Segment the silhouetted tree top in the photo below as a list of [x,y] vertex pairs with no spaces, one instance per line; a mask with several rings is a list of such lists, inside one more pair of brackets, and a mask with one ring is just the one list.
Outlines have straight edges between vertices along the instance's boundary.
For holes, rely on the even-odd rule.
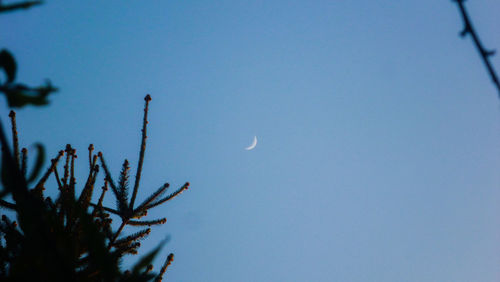
[[[146,146],[149,104],[151,97],[147,94],[145,101],[141,143],[139,158],[133,190],[129,192],[130,163],[125,159],[117,183],[112,176],[101,152],[95,154],[92,143],[88,148],[89,173],[79,195],[77,191],[74,169],[77,158],[76,150],[69,144],[52,159],[48,168],[41,176],[39,180],[35,181],[41,172],[43,161],[38,160],[30,176],[27,175],[28,149],[20,149],[15,111],[10,113],[13,150],[11,150],[4,132],[0,126],[0,133],[2,149],[2,185],[0,207],[10,210],[16,214],[17,222],[3,215],[0,224],[0,281],[27,281],[34,279],[45,281],[152,281],[160,281],[174,258],[173,254],[168,255],[158,273],[153,273],[152,261],[168,239],[164,240],[153,250],[142,257],[130,270],[122,271],[119,266],[121,259],[128,254],[136,255],[142,241],[150,234],[152,226],[166,224],[167,218],[145,219],[150,209],[157,207],[175,198],[189,187],[189,181],[168,195],[169,184],[165,183],[138,205],[133,203],[139,191]],[[104,182],[97,202],[91,202],[98,175],[101,168],[104,172]],[[55,199],[44,195],[48,179],[53,175],[55,182],[58,193]],[[114,208],[105,206],[103,202],[106,193],[110,188],[117,204]],[[126,226],[143,228],[128,235],[123,234]],[[119,220],[120,224],[118,230],[113,230],[112,225],[113,217]],[[7,193],[11,195],[13,201],[3,200]],[[62,172],[58,168],[61,161],[63,166]]]

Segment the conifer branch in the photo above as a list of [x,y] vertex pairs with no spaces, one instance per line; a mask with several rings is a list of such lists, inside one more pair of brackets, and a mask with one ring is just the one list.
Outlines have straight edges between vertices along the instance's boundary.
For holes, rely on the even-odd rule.
[[90,203],[93,192],[94,187],[97,177],[97,175],[99,171],[99,166],[95,164],[94,169],[92,169],[85,185],[82,191],[78,200],[78,201],[82,207],[82,209],[86,211]]
[[[10,175],[12,182],[4,186],[7,192],[10,192],[15,202],[23,207],[25,207],[27,203],[28,192],[26,180],[23,178],[18,166],[16,167],[15,161],[12,156],[6,136],[4,132],[2,123],[0,121],[0,142],[2,154],[2,163],[7,169],[7,171]],[[16,189],[13,188],[16,187]]]
[[26,179],[27,169],[27,148],[22,148],[21,153],[21,170],[22,174]]
[[135,242],[128,245],[115,246],[115,252],[118,254],[137,254],[137,251],[141,244],[140,242]]
[[[93,189],[99,169],[99,165],[96,165],[97,157],[95,154],[93,158],[89,155],[90,168],[89,169],[89,175],[87,179],[83,189],[78,200],[78,202],[84,206],[86,211],[92,195]],[[89,146],[89,150],[90,152],[90,148]]]
[[13,11],[15,10],[32,8],[30,7],[44,3],[41,1],[26,1],[24,2],[11,4],[9,5],[4,5],[0,4],[0,13],[3,12]]
[[139,240],[144,238],[150,234],[151,230],[152,229],[149,228],[142,230],[133,234],[120,239],[117,239],[113,244],[113,246],[128,245],[135,241]]
[[458,6],[464,23],[464,27],[460,34],[461,38],[468,34],[471,36],[475,46],[481,57],[490,76],[493,83],[497,89],[499,97],[500,99],[500,83],[497,75],[490,61],[490,57],[495,54],[495,50],[486,50],[482,44],[474,28],[463,3],[466,0],[451,0],[456,2]]
[[100,152],[99,151],[98,156],[101,162],[102,167],[104,170],[106,176],[106,180],[107,180],[113,192],[118,199],[119,195],[118,197],[118,191],[116,185],[115,185],[110,173],[105,162],[102,152]]
[[102,187],[102,191],[98,201],[97,205],[93,205],[92,203],[88,203],[93,206],[94,206],[93,212],[92,213],[92,217],[94,217],[96,216],[98,211],[102,210],[102,205],[105,194],[108,189],[108,183],[106,179],[104,182],[104,186]]
[[[89,203],[89,205],[97,208],[100,209],[104,210],[119,216],[121,217],[122,216],[122,212],[121,214],[120,211],[110,208],[103,206],[101,201],[101,205],[92,203]],[[103,195],[105,191],[103,189]]]
[[135,182],[133,190],[133,192],[130,204],[130,209],[134,209],[134,204],[138,190],[142,169],[145,151],[146,147],[147,131],[147,127],[148,121],[147,122],[148,107],[150,100],[151,102],[151,97],[149,94],[145,96],[145,101],[144,116],[143,121],[142,136],[141,145],[137,170]]
[[59,160],[63,155],[64,153],[65,152],[61,150],[55,158],[51,160],[51,165],[47,171],[42,177],[39,181],[35,186],[35,189],[39,189],[43,187],[43,186],[47,180],[51,173],[55,171]]
[[121,172],[120,173],[117,202],[118,210],[122,211],[123,212],[128,212],[129,207],[128,204],[128,188],[129,172],[130,168],[129,165],[128,160],[125,159],[124,163],[123,163]]
[[16,120],[16,114],[15,112],[11,110],[9,114],[9,116],[11,120],[11,126],[13,143],[13,147],[14,159],[16,164],[19,169],[20,165],[20,154],[19,149],[18,134]]
[[165,261],[165,262],[162,267],[159,274],[158,275],[155,280],[155,282],[161,282],[163,278],[163,276],[167,269],[173,261],[174,259],[174,254],[172,253],[170,253]]
[[166,218],[162,218],[161,219],[146,221],[142,221],[130,220],[126,223],[129,225],[134,226],[148,226],[165,224],[167,220]]
[[64,186],[65,190],[68,184],[69,174],[69,166],[71,155],[72,150],[70,144],[67,144],[66,147],[65,151],[66,153],[66,160],[63,173],[63,180],[62,178],[63,184],[63,188]]
[[94,148],[93,144],[90,144],[88,148],[89,153],[88,158],[89,156],[89,169],[92,170],[95,165],[95,155],[93,159],[92,155],[93,157],[92,151],[93,153]]
[[69,190],[71,198],[73,201],[75,198],[75,189],[76,181],[74,175],[74,168],[75,164],[74,161],[76,157],[77,159],[76,150],[77,149],[72,149],[71,154],[71,160],[70,175]]
[[137,213],[142,211],[145,210],[146,206],[148,205],[159,197],[165,193],[165,192],[169,187],[169,183],[166,183],[151,195],[142,203],[138,206],[136,210],[134,210],[134,213]]
[[123,220],[120,226],[117,231],[110,240],[109,244],[108,245],[108,249],[110,249],[113,245],[115,241],[123,229],[126,224],[125,220],[124,222]]
[[[132,208],[137,195],[143,165],[147,135],[147,125],[148,103],[151,99],[149,95],[145,98],[146,102],[144,113],[141,148],[131,202],[127,202],[130,171],[129,162],[125,160],[116,186],[101,153],[93,154],[93,145],[89,145],[89,173],[79,197],[75,202],[76,181],[75,177],[76,151],[69,144],[51,162],[50,166],[32,190],[27,189],[26,178],[28,152],[24,147],[20,154],[17,144],[18,158],[16,163],[0,121],[0,141],[3,150],[2,159],[8,169],[3,173],[10,178],[2,195],[12,193],[14,204],[0,198],[0,207],[14,210],[17,214],[20,223],[19,232],[16,228],[17,224],[5,218],[0,222],[0,280],[8,276],[13,259],[5,259],[4,253],[15,259],[19,255],[10,246],[43,246],[48,243],[48,250],[29,252],[20,261],[34,267],[33,273],[39,273],[37,267],[47,269],[52,265],[63,266],[65,273],[57,274],[52,268],[50,273],[56,273],[54,277],[65,277],[64,281],[85,281],[89,279],[99,281],[117,281],[122,278],[128,281],[138,279],[144,281],[156,278],[160,280],[173,259],[172,254],[167,258],[159,275],[152,273],[152,260],[164,243],[140,260],[128,276],[120,270],[118,262],[125,254],[137,254],[141,240],[150,234],[152,226],[166,223],[166,218],[150,220],[136,220],[146,215],[149,208],[155,207],[175,197],[188,188],[189,182],[173,193],[165,197],[168,183],[159,188],[142,202],[136,210]],[[53,202],[50,197],[44,197],[43,190],[51,173],[53,173],[59,189],[57,200]],[[94,188],[99,170],[98,157],[105,172],[102,192],[96,204],[91,203]],[[103,201],[109,185],[113,192],[119,202],[117,210],[103,206]],[[124,230],[126,225],[141,226],[145,229],[127,236]],[[62,177],[59,176],[58,161],[67,153]],[[119,215],[121,222],[118,229],[112,228],[112,219]],[[39,160],[32,175],[39,175]],[[36,266],[30,260],[32,256],[41,266]],[[30,273],[22,274],[18,277],[33,277]],[[89,206],[93,207],[91,215],[87,211]],[[53,256],[50,250],[56,250],[57,254]],[[14,132],[17,137],[17,129],[14,123]],[[60,279],[51,279],[51,281],[60,281]],[[25,245],[27,240],[32,245]]]
[[0,206],[11,210],[15,210],[16,209],[16,205],[14,204],[1,199],[0,200]]
[[157,201],[146,206],[146,209],[149,209],[157,206],[161,204],[174,198],[189,188],[189,182],[183,185],[183,186],[173,193],[164,198]]
[[57,168],[56,166],[53,171],[56,181],[57,182],[59,191],[62,193],[64,192],[63,189],[62,183],[61,183]]

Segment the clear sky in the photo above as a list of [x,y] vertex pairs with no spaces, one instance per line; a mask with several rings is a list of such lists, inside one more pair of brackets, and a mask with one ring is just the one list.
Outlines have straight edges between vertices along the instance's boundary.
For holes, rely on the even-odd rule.
[[[457,36],[463,25],[455,3],[451,1],[235,1],[127,1],[109,0],[65,1],[47,0],[44,6],[0,16],[1,47],[10,49],[19,64],[18,80],[34,85],[49,77],[60,89],[48,107],[18,110],[18,124],[23,145],[41,141],[51,158],[69,142],[84,156],[89,143],[104,153],[116,176],[125,157],[137,165],[144,94],[151,93],[149,135],[140,200],[167,180],[175,189],[190,180],[192,188],[150,216],[167,216],[167,224],[155,229],[143,245],[142,254],[170,233],[171,239],[161,256],[174,252],[176,258],[165,277],[171,281],[500,281],[500,100],[470,39]],[[500,48],[500,3],[496,0],[465,2],[485,47]],[[83,156],[78,163],[82,184],[88,164]],[[0,102],[1,121],[6,122],[8,111],[4,98]],[[260,141],[254,150],[244,151],[256,134]],[[500,70],[500,55],[491,59]]]

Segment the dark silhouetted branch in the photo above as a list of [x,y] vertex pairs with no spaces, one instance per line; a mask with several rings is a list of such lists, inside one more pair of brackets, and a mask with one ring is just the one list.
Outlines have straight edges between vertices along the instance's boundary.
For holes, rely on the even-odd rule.
[[21,9],[27,9],[33,7],[31,6],[39,5],[43,3],[42,1],[26,1],[26,2],[10,4],[6,5],[1,5],[0,3],[0,13],[3,12],[13,11]]
[[142,203],[139,205],[135,211],[136,212],[140,212],[146,209],[147,206],[152,202],[165,193],[166,189],[168,189],[169,185],[169,183],[166,183],[156,191],[150,196]]
[[119,211],[124,212],[128,211],[129,207],[128,202],[128,191],[129,175],[129,171],[130,169],[128,160],[125,159],[120,174],[118,186],[118,191],[117,204]]
[[[28,152],[25,148],[19,153],[15,113],[11,112],[11,119],[14,145],[17,155],[10,150],[6,135],[0,121],[0,144],[2,148],[2,184],[0,188],[0,208],[10,209],[17,213],[18,224],[5,217],[0,224],[0,281],[4,281],[12,269],[16,269],[16,275],[27,278],[33,276],[39,280],[51,281],[149,281],[161,278],[173,259],[173,255],[169,255],[163,266],[159,275],[151,273],[153,260],[167,240],[163,240],[158,246],[140,259],[133,267],[133,271],[120,272],[119,263],[120,258],[127,254],[137,254],[141,240],[150,234],[152,225],[166,224],[166,218],[159,218],[151,220],[139,220],[147,215],[149,209],[160,205],[175,197],[188,188],[188,182],[170,195],[165,195],[169,184],[165,183],[150,195],[134,210],[132,200],[128,202],[130,167],[126,159],[124,163],[116,186],[101,152],[93,155],[93,146],[89,145],[89,172],[82,191],[77,200],[75,193],[76,184],[75,169],[76,150],[69,145],[52,160],[50,166],[32,189],[28,189],[26,179],[31,182],[40,174],[45,154],[42,144],[36,143],[35,165],[29,178],[26,178]],[[148,94],[145,99],[144,117],[139,165],[135,181],[135,193],[138,192],[147,135],[147,122],[148,104],[151,99]],[[104,187],[97,203],[91,203],[95,183],[100,168],[105,170]],[[51,174],[55,176],[59,192],[55,201],[43,195],[47,181]],[[103,200],[109,184],[118,202],[118,208],[108,208],[103,205]],[[36,246],[47,249],[34,249],[30,252],[21,254],[8,246]],[[47,271],[54,274],[55,279],[46,279],[38,274],[53,266],[57,267],[57,272],[51,269]],[[127,226],[142,227],[140,231],[127,236],[124,228]],[[112,227],[113,220],[117,216],[122,220],[117,230]],[[61,256],[51,254],[54,249],[60,250]],[[13,196],[7,201],[1,198],[9,194]],[[64,167],[62,171],[57,167],[58,163]],[[3,247],[2,240],[5,240],[7,248]],[[93,208],[90,215],[88,211],[89,207]],[[25,279],[21,281],[33,281],[33,279]],[[99,157],[102,164],[97,165]],[[39,267],[37,262],[43,262]],[[59,271],[61,265],[63,270]]]
[[490,61],[490,57],[495,54],[495,50],[486,50],[480,41],[476,31],[473,27],[470,19],[463,3],[466,0],[453,0],[458,5],[464,24],[464,29],[460,32],[460,36],[465,37],[468,33],[472,38],[474,43],[485,65],[494,85],[495,85],[498,91],[499,97],[500,99],[500,83],[497,75]]
[[41,189],[45,183],[52,172],[55,172],[59,159],[63,156],[64,152],[64,151],[61,150],[55,158],[51,160],[51,165],[47,171],[42,177],[39,181],[35,186],[35,189]]
[[146,236],[150,234],[151,230],[152,229],[148,228],[143,230],[142,230],[133,234],[117,240],[115,241],[114,246],[129,245],[135,241],[145,238]]
[[145,96],[145,101],[144,116],[143,120],[142,137],[140,152],[139,160],[137,170],[136,177],[134,185],[133,192],[130,204],[130,208],[133,209],[135,200],[138,190],[142,169],[145,151],[146,147],[147,131],[147,127],[148,121],[147,122],[148,107],[150,100],[151,102],[151,97],[149,94]]
[[180,194],[184,191],[188,189],[190,184],[189,185],[189,181],[176,191],[172,193],[164,198],[150,204],[145,207],[147,209],[149,209],[157,206],[161,204],[174,198]]
[[167,220],[166,218],[162,218],[157,220],[143,221],[129,220],[127,224],[133,226],[148,226],[165,224]]
[[104,160],[102,152],[100,152],[99,151],[98,156],[101,161],[101,165],[104,170],[106,178],[105,178],[111,187],[111,188],[113,192],[118,199],[119,195],[116,185],[115,185],[110,173]]
[[[99,209],[102,209],[109,212],[117,215],[120,216],[121,214],[120,212],[111,208],[110,208],[103,206],[102,205],[102,201],[100,201],[100,206],[99,204],[95,204],[91,203],[88,205],[95,207]],[[106,190],[103,190],[102,194],[103,196]]]
[[155,280],[155,282],[161,282],[163,278],[163,276],[166,271],[168,267],[172,262],[174,259],[174,254],[172,253],[170,253],[167,258],[158,275]]
[[15,204],[10,203],[4,200],[0,199],[0,206],[8,209],[15,210],[16,207]]
[[91,171],[95,165],[95,161],[93,161],[93,156],[92,158],[93,154],[92,155],[94,148],[93,144],[90,144],[88,148],[89,154],[89,166]]
[[16,114],[15,112],[11,110],[9,114],[9,116],[11,120],[11,124],[13,144],[13,149],[14,157],[17,167],[21,166],[20,165],[20,156],[18,138],[18,134],[16,120]]
[[27,149],[25,148],[24,147],[21,151],[21,170],[24,177],[26,178],[27,168]]

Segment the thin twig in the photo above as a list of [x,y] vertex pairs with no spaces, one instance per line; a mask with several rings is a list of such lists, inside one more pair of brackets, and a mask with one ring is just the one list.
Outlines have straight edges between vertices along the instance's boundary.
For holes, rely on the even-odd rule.
[[72,152],[71,145],[67,143],[65,151],[66,153],[66,160],[64,168],[63,177],[63,186],[66,190],[67,186],[69,177],[69,169],[70,159]]
[[119,228],[113,237],[110,241],[108,245],[108,249],[112,249],[111,248],[113,245],[115,241],[125,226],[126,224],[125,220],[124,222],[123,220]]
[[52,162],[51,166],[39,181],[35,186],[35,189],[40,189],[45,183],[52,172],[54,172],[57,166],[57,164],[59,160],[63,155],[64,153],[65,152],[61,150],[55,158],[50,161]]
[[105,175],[106,176],[105,178],[108,182],[111,187],[112,190],[116,197],[118,197],[118,191],[116,185],[115,185],[110,173],[108,169],[102,153],[103,152],[98,152],[98,156],[101,161],[102,168],[104,169]]
[[464,28],[460,34],[463,37],[470,34],[477,49],[485,65],[494,85],[495,85],[498,91],[499,97],[500,99],[500,83],[497,75],[490,61],[489,57],[495,54],[494,50],[489,51],[485,49],[480,40],[474,28],[473,27],[470,19],[463,3],[466,0],[453,0],[458,5],[464,24]]
[[146,221],[142,221],[130,220],[128,221],[128,225],[135,226],[148,226],[165,224],[167,220],[166,218],[161,218],[161,219]]
[[63,190],[63,188],[62,183],[61,183],[59,175],[57,169],[57,167],[55,167],[53,171],[54,173],[54,175],[56,179],[56,181],[58,185],[58,187],[61,193],[65,192]]
[[172,193],[164,198],[150,204],[149,204],[143,208],[148,209],[150,209],[159,205],[174,198],[180,194],[184,191],[188,189],[190,184],[189,182],[186,182],[183,186],[176,191]]
[[27,168],[27,155],[28,153],[27,148],[22,148],[21,153],[21,170],[24,177],[26,178]]
[[[100,209],[104,210],[117,215],[119,216],[123,215],[120,212],[114,209],[103,206],[102,207],[102,202],[101,200],[101,205],[92,203],[89,203],[89,205],[97,208]],[[103,192],[104,194],[104,191]]]
[[77,159],[76,150],[77,149],[72,149],[71,154],[71,158],[70,177],[69,190],[71,197],[72,200],[76,199],[75,198],[75,192],[76,180],[74,176],[74,168],[75,164],[74,161],[76,157]]
[[134,213],[140,212],[147,209],[144,208],[159,197],[163,195],[168,187],[169,187],[169,183],[166,183],[151,195],[142,203],[134,210]]
[[94,149],[94,148],[93,144],[90,144],[88,148],[89,154],[89,162],[90,170],[92,170],[95,164],[95,162],[93,162],[92,153]]
[[[102,210],[103,206],[102,205],[105,194],[108,189],[108,184],[107,180],[104,181],[104,185],[102,188],[102,192],[98,201],[98,204],[93,206],[95,207],[94,208],[92,212],[92,217],[95,217],[97,213],[98,210]],[[90,205],[92,205],[91,202]]]
[[130,208],[133,209],[138,189],[140,179],[141,175],[144,157],[146,147],[147,131],[147,127],[148,121],[147,122],[148,107],[150,100],[151,102],[151,97],[149,94],[145,96],[145,101],[144,116],[143,120],[142,137],[140,152],[139,160],[137,170],[135,182],[132,196],[130,204]]
[[163,276],[166,271],[168,267],[172,262],[174,259],[174,254],[172,253],[170,253],[167,258],[158,275],[155,280],[155,282],[161,282],[163,278]]

